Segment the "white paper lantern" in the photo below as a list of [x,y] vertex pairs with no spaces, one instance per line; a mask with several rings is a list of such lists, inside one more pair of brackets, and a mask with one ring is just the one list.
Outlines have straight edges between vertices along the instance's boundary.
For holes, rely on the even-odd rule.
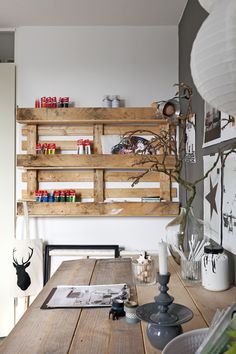
[[199,31],[193,45],[191,56],[191,69],[193,80],[197,89],[203,98],[211,105],[219,110],[231,115],[236,116],[236,0],[222,1],[215,6],[212,12],[205,21]]
[[[212,11],[215,5],[219,0],[203,0],[199,0],[200,5],[209,13]],[[220,0],[221,1],[223,0]]]

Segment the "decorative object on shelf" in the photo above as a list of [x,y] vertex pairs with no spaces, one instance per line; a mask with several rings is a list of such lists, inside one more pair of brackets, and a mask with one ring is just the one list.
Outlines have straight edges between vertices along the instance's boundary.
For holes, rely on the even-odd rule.
[[39,155],[45,154],[46,155],[54,155],[56,153],[57,149],[56,144],[54,143],[46,143],[40,144],[42,143],[37,143],[36,146],[36,154]]
[[45,97],[41,97],[41,99],[36,99],[35,102],[35,108],[68,108],[70,104],[69,97],[59,97],[58,101],[57,103],[57,99],[54,95],[54,97],[47,97],[43,96]]
[[136,310],[138,306],[137,302],[133,301],[126,301],[124,304],[125,318],[127,323],[131,323],[131,324],[140,322],[140,320],[137,316],[136,314]]
[[137,259],[132,261],[132,271],[134,283],[138,285],[151,285],[155,284],[156,280],[156,274],[155,263],[153,259],[144,252],[144,254],[141,254]]
[[202,258],[202,283],[203,287],[209,290],[214,291],[221,291],[225,290],[229,288],[229,270],[228,257],[225,253],[223,247],[216,245],[212,244],[204,247],[204,254]]
[[141,154],[149,154],[154,155],[156,150],[152,148],[149,143],[149,140],[139,136],[132,136],[130,137],[126,137],[122,138],[120,142],[114,146],[113,145],[112,150],[111,149],[112,154],[134,154],[132,153]]
[[36,190],[35,193],[35,201],[38,202],[76,202],[76,191],[72,189],[70,190],[57,190],[53,192],[49,192],[46,190]]
[[102,102],[102,106],[105,108],[111,108],[112,106],[112,102],[109,96],[110,95],[105,95],[103,98]]
[[77,140],[77,154],[91,154],[91,143],[89,139],[81,139]]
[[193,80],[198,91],[205,100],[214,107],[232,116],[236,116],[236,74],[236,32],[235,28],[236,18],[236,4],[235,0],[228,0],[224,1],[216,1],[214,6],[209,5],[210,14],[203,23],[199,31],[193,44],[191,56],[191,69]]
[[116,108],[120,107],[120,99],[118,95],[113,95],[115,96],[111,96],[112,106],[112,108]]
[[147,332],[148,337],[152,345],[156,348],[162,350],[168,342],[172,340],[175,337],[182,333],[182,329],[181,324],[182,324],[190,320],[193,316],[192,311],[188,308],[184,306],[179,304],[173,303],[174,298],[168,294],[168,288],[167,284],[169,283],[170,273],[164,274],[157,273],[157,279],[160,284],[160,294],[154,297],[155,302],[142,305],[137,308],[136,313],[139,319],[144,321],[148,323]]

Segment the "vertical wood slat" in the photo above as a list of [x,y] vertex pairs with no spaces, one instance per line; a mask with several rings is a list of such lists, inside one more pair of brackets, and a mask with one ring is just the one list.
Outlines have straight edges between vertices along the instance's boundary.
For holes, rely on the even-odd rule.
[[38,190],[38,171],[36,170],[28,170],[27,173],[27,197],[30,198],[34,197],[35,191],[36,190]]
[[38,128],[36,124],[32,125],[28,125],[27,143],[27,153],[30,154],[36,154],[36,146],[38,138]]
[[[95,170],[94,173],[94,202],[104,202],[104,170]],[[104,129],[104,125],[102,124],[95,124],[94,127],[94,153],[101,154],[102,154],[101,136],[103,135]]]
[[171,201],[172,196],[171,195],[171,180],[169,176],[163,173],[161,173],[160,176],[160,182],[161,198],[165,199],[167,201]]

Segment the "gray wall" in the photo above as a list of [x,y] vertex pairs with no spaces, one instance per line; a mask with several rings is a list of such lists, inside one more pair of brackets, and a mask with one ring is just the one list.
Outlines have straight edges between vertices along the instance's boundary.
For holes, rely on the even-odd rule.
[[[202,8],[197,0],[188,0],[186,7],[179,25],[179,81],[184,82],[193,88],[193,110],[196,114],[196,144],[197,164],[191,164],[187,163],[185,166],[185,177],[191,180],[195,180],[203,175],[203,156],[208,155],[229,144],[229,142],[236,142],[236,139],[227,142],[227,143],[219,144],[203,149],[202,146],[203,139],[204,107],[204,102],[194,86],[190,69],[190,56],[193,42],[202,23],[209,14]],[[196,216],[203,218],[203,183],[197,187],[197,195],[194,201],[193,205]],[[231,263],[231,274],[234,279],[236,285],[236,277],[233,275],[236,264],[236,256],[229,254]],[[180,198],[183,204],[185,203],[185,192],[181,189]]]
[[14,62],[14,32],[2,31],[4,32],[0,32],[0,62]]

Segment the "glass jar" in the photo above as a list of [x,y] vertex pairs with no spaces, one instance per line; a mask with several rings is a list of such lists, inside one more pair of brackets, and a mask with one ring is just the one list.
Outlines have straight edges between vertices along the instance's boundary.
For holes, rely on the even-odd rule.
[[136,285],[152,285],[156,283],[156,274],[155,263],[153,259],[149,260],[145,259],[143,263],[140,263],[136,260],[132,261],[132,268],[133,280]]
[[180,255],[175,251],[174,247],[179,248],[179,247],[183,247],[184,231],[184,226],[186,214],[186,210],[185,208],[181,208],[180,210],[180,214],[177,216],[167,224],[165,228],[166,230],[166,235],[168,247],[171,254],[177,264],[180,264]]
[[210,245],[204,247],[204,254],[202,258],[202,283],[203,287],[209,290],[214,291],[221,291],[225,290],[229,288],[229,272],[228,257],[225,253],[223,247],[218,245]]

